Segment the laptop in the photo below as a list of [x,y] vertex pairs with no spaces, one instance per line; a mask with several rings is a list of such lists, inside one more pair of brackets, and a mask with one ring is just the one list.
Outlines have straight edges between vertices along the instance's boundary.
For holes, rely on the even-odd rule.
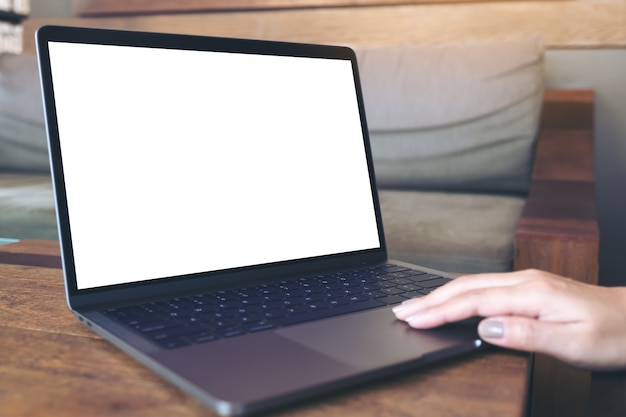
[[421,296],[454,278],[450,274],[388,260],[356,59],[352,50],[345,47],[54,26],[40,27],[36,35],[68,306],[80,322],[222,415],[243,415],[258,413],[470,352],[482,347],[474,326],[454,325],[427,331],[414,330],[394,318],[390,308],[408,298]]

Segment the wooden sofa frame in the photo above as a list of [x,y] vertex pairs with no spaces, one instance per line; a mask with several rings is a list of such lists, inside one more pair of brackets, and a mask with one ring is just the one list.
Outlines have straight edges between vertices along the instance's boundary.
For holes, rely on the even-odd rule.
[[[599,232],[597,218],[594,187],[594,93],[589,90],[547,90],[545,95],[530,191],[514,237],[514,270],[537,268],[593,284],[598,283]],[[532,369],[528,415],[533,417],[564,416],[586,417],[588,412],[591,380],[590,372],[575,369],[543,355],[532,355]]]

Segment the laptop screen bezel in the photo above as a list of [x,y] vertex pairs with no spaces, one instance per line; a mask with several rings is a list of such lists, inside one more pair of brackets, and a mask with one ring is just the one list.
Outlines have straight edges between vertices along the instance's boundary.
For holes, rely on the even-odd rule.
[[[48,137],[51,169],[54,185],[63,265],[68,303],[72,309],[76,309],[96,305],[131,301],[138,298],[157,298],[168,295],[190,293],[200,290],[283,279],[299,275],[362,265],[376,264],[387,260],[387,252],[383,228],[361,88],[355,53],[348,47],[304,44],[283,42],[170,34],[55,26],[44,26],[37,31],[36,40]],[[203,273],[88,289],[78,289],[77,284],[61,153],[49,50],[49,42],[58,42],[187,50],[321,58],[347,60],[351,61],[359,110],[364,146],[379,237],[380,247],[342,254],[330,255]]]

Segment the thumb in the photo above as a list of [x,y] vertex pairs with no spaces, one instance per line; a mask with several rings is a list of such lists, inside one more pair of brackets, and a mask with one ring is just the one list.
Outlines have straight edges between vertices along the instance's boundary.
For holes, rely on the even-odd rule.
[[549,343],[554,339],[555,328],[554,324],[523,317],[493,317],[484,319],[479,323],[478,332],[481,338],[490,344],[513,349],[534,352],[549,353],[556,348]]

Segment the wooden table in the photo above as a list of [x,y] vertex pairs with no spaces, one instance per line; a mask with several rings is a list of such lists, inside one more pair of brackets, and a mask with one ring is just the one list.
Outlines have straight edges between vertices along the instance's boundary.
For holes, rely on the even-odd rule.
[[[45,241],[25,240],[0,247],[0,415],[7,417],[26,416],[169,416],[215,416],[213,412],[130,358],[76,321],[66,305],[58,243]],[[477,416],[520,417],[524,415],[527,394],[529,355],[495,348],[456,360],[321,398],[273,413],[278,416],[457,416],[470,417]]]

